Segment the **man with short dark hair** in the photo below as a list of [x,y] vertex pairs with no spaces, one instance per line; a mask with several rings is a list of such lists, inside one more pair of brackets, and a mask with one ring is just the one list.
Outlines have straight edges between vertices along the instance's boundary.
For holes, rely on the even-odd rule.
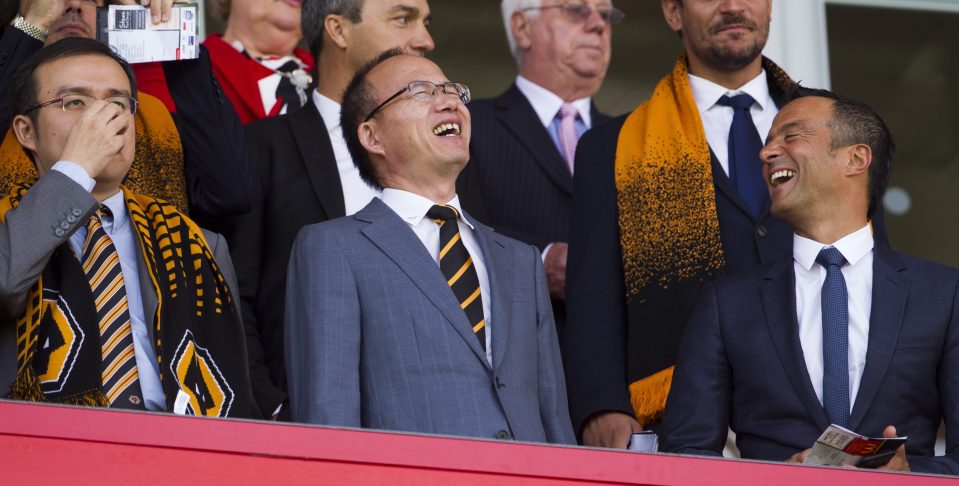
[[303,226],[356,213],[378,194],[378,190],[362,180],[346,146],[340,124],[340,103],[342,94],[354,73],[380,52],[394,47],[421,55],[432,50],[434,45],[428,30],[430,11],[426,0],[305,0],[301,5],[301,31],[318,64],[316,88],[303,108],[293,113],[252,123],[245,128],[250,154],[254,160],[265,191],[263,204],[232,222],[225,234],[230,242],[237,268],[255,392],[264,416],[283,419],[289,416],[282,405],[287,398],[282,329],[286,269],[295,235]]
[[236,287],[227,247],[221,237],[202,229],[167,202],[131,192],[121,185],[133,163],[137,85],[131,67],[108,47],[92,39],[72,38],[57,42],[25,60],[13,81],[13,132],[34,163],[40,178],[15,185],[0,204],[0,395],[15,399],[223,417],[257,417],[249,380],[242,327],[231,289]]
[[353,216],[304,227],[294,244],[289,269],[285,330],[285,350],[293,419],[310,423],[498,439],[564,443],[574,442],[567,409],[563,374],[542,263],[537,249],[497,234],[462,211],[454,182],[469,158],[470,115],[464,104],[469,101],[469,89],[449,81],[431,60],[394,51],[389,51],[358,72],[344,94],[342,120],[346,141],[363,178],[384,191]]
[[[743,458],[802,462],[821,433],[832,423],[872,437],[909,436],[884,469],[952,474],[959,474],[959,452],[953,446],[959,438],[959,282],[957,270],[894,252],[873,236],[869,221],[875,214],[889,180],[895,150],[891,136],[881,118],[866,105],[827,91],[800,88],[775,118],[762,152],[764,181],[768,184],[773,214],[795,227],[792,256],[754,270],[706,284],[683,338],[661,434],[661,451],[721,455],[728,425],[733,428]],[[932,457],[937,431],[942,420],[947,424],[945,457]]]
[[[209,223],[222,216],[240,214],[250,209],[257,200],[257,181],[243,145],[242,128],[229,100],[225,99],[212,73],[207,52],[202,48],[199,59],[159,63],[166,82],[177,109],[174,114],[157,98],[141,91],[138,96],[136,157],[125,184],[137,192],[166,200],[182,211],[189,211],[194,218]],[[44,47],[70,37],[96,38],[96,8],[112,2],[102,0],[32,0],[21,4],[21,11],[0,38],[0,72],[0,93],[9,93],[13,74],[26,58]],[[9,128],[13,113],[4,97],[0,101],[0,131],[7,134],[0,148],[0,193],[7,193],[12,183],[37,177],[36,170],[26,157]],[[169,16],[171,1],[157,1],[151,4],[155,14]],[[131,4],[136,0],[116,0],[112,3]]]
[[580,141],[577,156],[566,297],[568,314],[564,351],[573,424],[587,446],[626,447],[631,433],[643,428],[655,428],[663,413],[681,333],[704,282],[723,274],[738,272],[789,254],[791,227],[770,215],[758,154],[782,94],[792,83],[786,73],[760,54],[768,38],[772,0],[713,1],[709,0],[661,0],[665,21],[678,35],[684,49],[671,72],[658,83],[651,97],[631,113],[590,130]]

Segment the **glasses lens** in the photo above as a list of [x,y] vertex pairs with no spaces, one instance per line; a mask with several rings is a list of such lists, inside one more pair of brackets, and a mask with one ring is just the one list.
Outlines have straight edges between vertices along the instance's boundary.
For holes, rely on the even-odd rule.
[[80,112],[86,109],[89,104],[95,101],[95,98],[83,95],[67,95],[62,98],[62,107],[64,111],[73,112]]
[[590,17],[592,10],[590,6],[583,4],[573,3],[571,4],[565,4],[564,9],[565,13],[571,18],[578,21],[584,21]]
[[621,10],[614,8],[609,9],[604,9],[598,11],[602,18],[609,24],[614,25],[618,24],[624,20],[625,14]]
[[106,102],[116,105],[124,111],[131,111],[132,102],[132,98],[128,97],[110,97],[105,100]]
[[418,101],[427,101],[433,98],[436,94],[436,85],[427,81],[415,81],[409,84],[409,89],[413,98]]

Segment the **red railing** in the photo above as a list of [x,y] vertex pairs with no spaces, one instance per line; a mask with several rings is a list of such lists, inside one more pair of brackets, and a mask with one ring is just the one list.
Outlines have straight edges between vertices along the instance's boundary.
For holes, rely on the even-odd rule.
[[908,485],[913,486],[956,485],[949,478],[718,459],[465,439],[249,421],[196,418],[0,401],[0,484],[272,484],[405,484],[428,485],[555,484],[712,485],[724,484],[747,485]]

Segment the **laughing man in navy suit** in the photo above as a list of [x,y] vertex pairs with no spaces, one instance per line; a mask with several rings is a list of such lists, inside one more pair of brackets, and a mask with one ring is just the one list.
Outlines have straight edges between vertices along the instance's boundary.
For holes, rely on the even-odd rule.
[[[884,468],[959,475],[959,313],[959,271],[894,252],[873,237],[868,219],[876,210],[889,179],[895,149],[886,125],[868,106],[827,91],[800,88],[775,119],[761,156],[774,214],[795,227],[793,256],[754,271],[707,284],[686,330],[661,432],[663,451],[720,456],[729,426],[737,433],[737,444],[744,458],[801,462],[820,434],[833,422],[867,436],[908,436],[908,441]],[[943,419],[947,425],[946,456],[932,457],[937,430]]]

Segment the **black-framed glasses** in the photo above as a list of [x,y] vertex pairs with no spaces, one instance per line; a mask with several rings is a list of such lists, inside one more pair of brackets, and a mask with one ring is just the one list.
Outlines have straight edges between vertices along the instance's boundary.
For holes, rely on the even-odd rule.
[[[28,109],[23,113],[25,114],[44,107],[60,103],[63,112],[82,113],[99,98],[93,96],[76,94],[71,94],[44,102]],[[138,101],[134,98],[127,96],[113,96],[102,99],[105,101],[113,104],[119,107],[123,112],[136,113],[138,105]]]
[[368,121],[380,110],[389,103],[405,93],[410,91],[412,99],[423,102],[428,102],[434,99],[441,90],[445,94],[453,94],[457,95],[460,101],[465,104],[469,103],[471,97],[469,88],[465,84],[450,82],[438,84],[428,81],[414,81],[388,98],[371,111],[364,121]]
[[583,3],[578,3],[573,2],[560,5],[533,7],[519,9],[523,11],[554,9],[558,8],[562,9],[566,16],[572,20],[579,22],[584,22],[591,16],[593,11],[595,10],[606,23],[610,25],[616,25],[623,21],[625,17],[625,13],[614,7],[603,7],[594,9],[588,5]]

